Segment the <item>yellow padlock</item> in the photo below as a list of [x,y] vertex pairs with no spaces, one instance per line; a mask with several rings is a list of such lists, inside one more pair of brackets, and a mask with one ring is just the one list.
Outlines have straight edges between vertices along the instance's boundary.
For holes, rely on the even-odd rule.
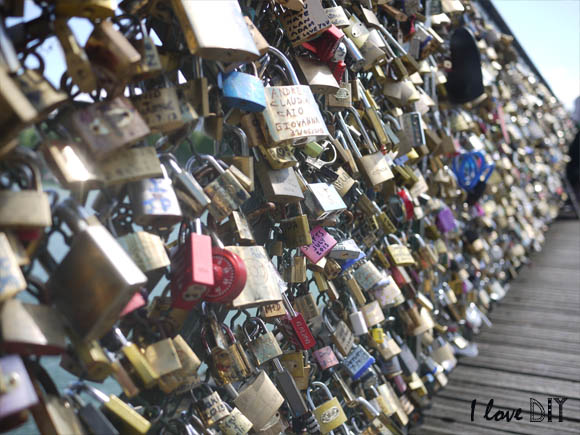
[[[320,430],[323,435],[328,433],[342,425],[348,420],[337,398],[332,396],[330,391],[326,385],[322,382],[314,381],[307,390],[307,400],[313,411],[314,415],[320,426]],[[311,396],[311,390],[316,387],[321,388],[325,393],[328,399],[327,401],[316,407],[315,406]]]

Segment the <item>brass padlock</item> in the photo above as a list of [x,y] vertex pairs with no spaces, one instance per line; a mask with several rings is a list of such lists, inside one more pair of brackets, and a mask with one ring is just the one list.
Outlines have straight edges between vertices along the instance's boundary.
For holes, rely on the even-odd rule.
[[266,426],[273,417],[284,402],[284,398],[280,393],[270,378],[265,371],[260,370],[256,377],[245,385],[239,392],[238,396],[234,400],[235,405],[253,424],[256,431]]
[[[307,400],[320,426],[320,431],[322,434],[326,434],[343,425],[348,420],[337,397],[333,397],[328,388],[324,383],[316,381],[315,380],[307,390]],[[321,388],[325,393],[325,402],[318,406],[315,406],[311,396],[313,387]]]
[[294,10],[290,9],[279,17],[286,35],[294,47],[298,46],[303,43],[314,39],[331,26],[331,23],[320,1],[316,0],[303,0],[304,5],[303,9]]
[[13,167],[24,167],[28,169],[30,175],[27,182],[29,189],[17,191],[11,190],[0,190],[0,202],[2,205],[0,208],[0,228],[27,229],[38,229],[52,225],[52,220],[48,195],[42,191],[41,176],[39,169],[27,156],[25,152],[13,152],[10,157],[5,161]]
[[141,60],[141,55],[123,34],[113,26],[113,22],[109,20],[104,20],[95,25],[94,29],[86,43],[85,50],[89,58],[94,66],[98,66],[97,73],[101,75],[101,79],[110,81],[112,89],[122,88],[122,84],[132,79],[137,72],[138,65]]
[[144,120],[126,97],[117,97],[113,99],[100,102],[74,112],[72,116],[72,124],[85,143],[94,158],[102,160],[116,150],[133,144],[150,134],[150,130]]
[[[225,62],[250,62],[258,59],[260,55],[244,19],[238,2],[233,0],[225,0],[218,3],[211,1],[198,1],[194,2],[183,0],[172,0],[171,4],[180,24],[190,53],[206,59]],[[225,32],[217,31],[214,24],[215,16],[220,16],[220,25],[229,30]]]
[[60,43],[64,53],[67,66],[67,72],[70,76],[72,80],[78,87],[81,92],[91,92],[95,90],[97,86],[97,78],[93,70],[89,59],[83,47],[81,47],[72,31],[69,27],[66,19],[59,18],[54,21],[55,33]]
[[69,324],[73,327],[80,337],[85,340],[99,339],[110,330],[112,326],[118,319],[119,315],[133,295],[148,280],[145,276],[107,230],[99,224],[88,225],[84,217],[84,212],[70,199],[66,199],[54,210],[76,234],[68,253],[53,273],[47,284],[55,304]]

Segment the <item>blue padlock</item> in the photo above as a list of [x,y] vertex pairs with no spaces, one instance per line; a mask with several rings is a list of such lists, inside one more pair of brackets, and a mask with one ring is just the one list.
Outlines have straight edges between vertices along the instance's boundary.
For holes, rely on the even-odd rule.
[[222,79],[223,100],[222,101],[225,106],[232,108],[237,108],[249,112],[261,112],[266,108],[266,103],[264,87],[261,79],[253,75],[236,71],[223,74]]

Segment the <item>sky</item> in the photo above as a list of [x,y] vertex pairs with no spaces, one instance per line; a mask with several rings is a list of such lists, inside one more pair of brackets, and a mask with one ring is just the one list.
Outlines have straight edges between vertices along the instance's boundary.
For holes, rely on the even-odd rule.
[[[549,84],[553,91],[568,109],[572,108],[574,99],[580,95],[580,0],[491,0],[494,4],[518,40]],[[55,38],[50,38],[39,51],[46,60],[46,75],[54,84],[58,84],[65,67],[60,47]],[[91,26],[85,19],[74,19],[70,21],[80,42],[84,44],[91,30]],[[38,8],[30,1],[26,1],[25,21],[38,15]],[[8,19],[8,26],[13,24],[20,19]]]
[[573,106],[573,102],[580,94],[580,0],[491,0],[513,33],[562,103],[570,110]]

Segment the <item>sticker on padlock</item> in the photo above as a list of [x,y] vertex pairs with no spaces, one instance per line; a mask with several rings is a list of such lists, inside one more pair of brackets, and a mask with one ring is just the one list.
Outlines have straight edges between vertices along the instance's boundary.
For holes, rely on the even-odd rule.
[[311,262],[315,264],[328,254],[338,242],[322,227],[318,226],[311,230],[312,244],[299,248],[302,252]]

